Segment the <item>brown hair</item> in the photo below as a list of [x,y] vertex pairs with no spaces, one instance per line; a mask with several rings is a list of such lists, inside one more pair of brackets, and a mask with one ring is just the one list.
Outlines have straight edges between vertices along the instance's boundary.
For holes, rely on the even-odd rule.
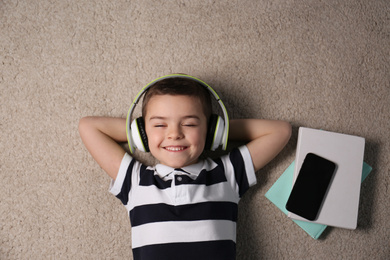
[[212,112],[212,107],[210,94],[208,89],[204,86],[194,80],[187,78],[183,78],[178,77],[174,78],[169,78],[159,81],[149,88],[145,94],[143,99],[142,108],[142,116],[144,117],[146,114],[146,108],[148,103],[153,96],[158,95],[181,95],[194,97],[199,98],[202,104],[204,114],[206,115],[207,121],[210,117]]

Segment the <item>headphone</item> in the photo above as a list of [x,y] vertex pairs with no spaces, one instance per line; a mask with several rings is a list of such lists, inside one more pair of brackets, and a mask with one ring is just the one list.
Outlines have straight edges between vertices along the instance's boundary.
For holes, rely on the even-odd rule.
[[148,89],[156,83],[162,80],[170,78],[183,78],[193,80],[206,88],[216,100],[222,109],[224,115],[224,119],[215,114],[211,115],[208,125],[208,129],[206,139],[205,149],[213,151],[221,145],[223,150],[226,150],[229,130],[229,120],[226,108],[219,96],[210,86],[200,79],[184,74],[172,74],[160,77],[152,81],[148,84],[138,93],[130,107],[127,115],[126,124],[126,131],[130,152],[134,153],[136,148],[144,152],[149,152],[148,141],[145,129],[144,118],[139,117],[131,122],[131,117],[134,110],[142,95],[147,92]]

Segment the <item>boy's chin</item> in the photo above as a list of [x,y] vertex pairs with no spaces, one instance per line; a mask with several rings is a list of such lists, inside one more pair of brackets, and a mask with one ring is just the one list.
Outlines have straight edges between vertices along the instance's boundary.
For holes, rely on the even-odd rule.
[[188,161],[179,162],[177,161],[173,162],[165,161],[164,162],[160,161],[160,164],[162,164],[166,166],[168,166],[172,168],[181,168],[194,164],[195,164],[200,160],[196,159],[198,160]]

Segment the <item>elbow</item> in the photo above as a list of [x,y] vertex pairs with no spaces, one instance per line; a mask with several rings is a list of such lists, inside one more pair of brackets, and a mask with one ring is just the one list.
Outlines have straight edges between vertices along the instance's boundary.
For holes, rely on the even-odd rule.
[[281,125],[279,129],[280,129],[280,138],[284,140],[285,144],[288,142],[292,134],[292,127],[290,123],[283,121],[281,121]]
[[84,129],[86,124],[87,124],[87,119],[88,121],[87,117],[84,117],[79,120],[78,129],[79,133],[81,134],[83,130]]
[[88,117],[84,117],[79,120],[78,129],[80,136],[84,135],[83,134],[86,130],[90,124],[91,118],[91,117],[86,116]]

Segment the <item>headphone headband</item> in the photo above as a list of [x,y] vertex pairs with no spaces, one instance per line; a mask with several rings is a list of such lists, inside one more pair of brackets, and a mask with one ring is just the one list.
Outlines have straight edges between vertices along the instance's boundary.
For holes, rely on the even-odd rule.
[[142,95],[151,87],[156,83],[163,80],[170,78],[181,78],[190,79],[200,84],[206,88],[212,95],[216,100],[220,106],[223,112],[224,116],[225,126],[223,131],[222,140],[222,149],[226,151],[227,145],[228,136],[229,128],[229,120],[226,108],[224,104],[216,92],[208,84],[201,80],[195,77],[183,74],[168,74],[170,75],[163,76],[156,79],[147,84],[136,96],[133,101],[130,107],[127,115],[126,124],[126,131],[130,152],[134,154],[135,148],[131,136],[131,118],[132,114]]

